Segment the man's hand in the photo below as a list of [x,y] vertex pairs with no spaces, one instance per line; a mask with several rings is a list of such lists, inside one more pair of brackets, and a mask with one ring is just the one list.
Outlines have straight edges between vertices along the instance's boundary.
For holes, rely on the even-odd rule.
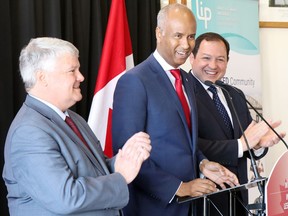
[[[262,121],[258,123],[252,122],[244,132],[248,142],[250,148],[258,149],[264,147],[264,148],[273,146],[273,145],[277,144],[280,140],[278,137],[269,127],[264,121]],[[268,122],[273,128],[274,129],[278,127],[281,123],[281,121],[275,121],[277,122],[269,121]],[[244,136],[240,137],[243,147],[243,151],[248,151],[247,146],[245,141]],[[283,139],[286,135],[286,132],[280,132],[279,134]]]
[[[252,121],[248,127],[244,132],[248,143],[250,148],[258,148],[255,146],[257,146],[261,138],[268,132],[269,128],[264,121],[257,123],[254,121]],[[247,151],[248,149],[244,136],[242,135],[240,139],[243,147],[243,151]]]
[[224,183],[225,183],[232,187],[233,187],[240,184],[239,183],[237,176],[226,168],[218,163],[209,161],[205,159],[201,162],[200,167],[200,171],[208,178],[217,184],[223,189],[227,188],[226,187]]
[[[261,138],[258,145],[260,147],[270,147],[278,143],[279,143],[280,140],[276,134],[269,128],[268,132],[263,136]],[[277,128],[281,123],[281,121],[278,121],[274,122],[269,122],[273,129]],[[284,138],[286,135],[286,133],[284,132],[280,132],[279,134],[281,138]]]
[[125,179],[127,183],[128,184],[133,181],[139,172],[140,169],[143,162],[150,156],[150,152],[152,148],[150,139],[149,135],[143,132],[139,132],[139,133],[134,134],[125,144],[122,149],[121,148],[116,156],[115,165],[115,172],[119,172]]
[[198,178],[188,182],[183,182],[176,193],[176,195],[180,197],[189,196],[193,197],[200,196],[214,192],[216,192],[217,191],[216,184],[211,181],[212,180],[206,179],[202,179]]

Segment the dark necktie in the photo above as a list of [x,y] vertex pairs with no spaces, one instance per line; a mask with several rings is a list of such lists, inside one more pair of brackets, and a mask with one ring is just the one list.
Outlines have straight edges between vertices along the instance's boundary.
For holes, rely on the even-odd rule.
[[215,86],[211,86],[207,89],[213,94],[213,101],[218,111],[222,117],[224,121],[225,125],[227,129],[233,138],[233,129],[230,118],[229,117],[227,112],[218,95],[217,90]]
[[66,116],[65,121],[75,133],[80,139],[89,150],[91,151],[91,150],[86,141],[82,135],[78,128],[72,119],[68,116]]
[[184,111],[186,120],[189,128],[191,128],[190,110],[185,96],[183,91],[182,84],[181,76],[180,71],[179,69],[172,69],[174,70],[170,70],[171,74],[175,77],[175,86],[176,92],[179,98],[182,105],[182,107]]

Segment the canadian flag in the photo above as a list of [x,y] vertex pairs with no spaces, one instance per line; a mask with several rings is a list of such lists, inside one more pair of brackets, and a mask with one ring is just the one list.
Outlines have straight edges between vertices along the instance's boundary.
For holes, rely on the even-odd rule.
[[125,0],[112,0],[109,16],[101,58],[99,70],[92,103],[88,119],[88,123],[91,128],[101,143],[103,149],[106,156],[110,157],[113,155],[112,146],[112,113],[113,95],[118,79],[128,70],[134,67],[132,48],[125,6]]

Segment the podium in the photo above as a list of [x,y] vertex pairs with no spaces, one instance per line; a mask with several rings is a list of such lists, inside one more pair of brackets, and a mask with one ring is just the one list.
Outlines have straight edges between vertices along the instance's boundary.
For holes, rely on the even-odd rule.
[[[208,206],[210,201],[209,197],[216,194],[220,193],[229,192],[229,203],[230,216],[233,216],[234,208],[233,203],[237,202],[235,201],[242,202],[235,196],[235,192],[243,190],[247,190],[251,188],[258,187],[262,187],[258,189],[263,192],[263,199],[258,203],[249,204],[246,206],[242,203],[241,203],[246,210],[251,213],[251,215],[265,215],[265,211],[266,207],[264,202],[265,198],[265,186],[267,179],[268,178],[262,178],[257,180],[256,180],[231,188],[224,189],[219,191],[204,195],[195,197],[178,197],[177,200],[178,203],[190,202],[199,199],[203,199],[203,216],[210,216]],[[250,212],[253,211],[257,212],[257,214],[253,214]]]
[[267,182],[266,187],[266,192],[267,214],[269,216],[287,216],[288,214],[288,168],[287,170],[288,162],[288,153],[287,151],[282,154],[282,155],[275,164],[270,174],[269,179]]

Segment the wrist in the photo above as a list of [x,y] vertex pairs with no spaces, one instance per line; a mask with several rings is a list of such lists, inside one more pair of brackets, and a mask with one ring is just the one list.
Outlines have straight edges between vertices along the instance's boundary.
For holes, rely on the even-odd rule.
[[199,170],[202,172],[205,166],[205,164],[209,162],[209,160],[208,159],[204,159],[200,161],[199,166]]
[[189,185],[187,183],[183,182],[182,181],[178,189],[175,194],[176,196],[181,197],[187,196],[189,195],[188,190],[189,192]]

